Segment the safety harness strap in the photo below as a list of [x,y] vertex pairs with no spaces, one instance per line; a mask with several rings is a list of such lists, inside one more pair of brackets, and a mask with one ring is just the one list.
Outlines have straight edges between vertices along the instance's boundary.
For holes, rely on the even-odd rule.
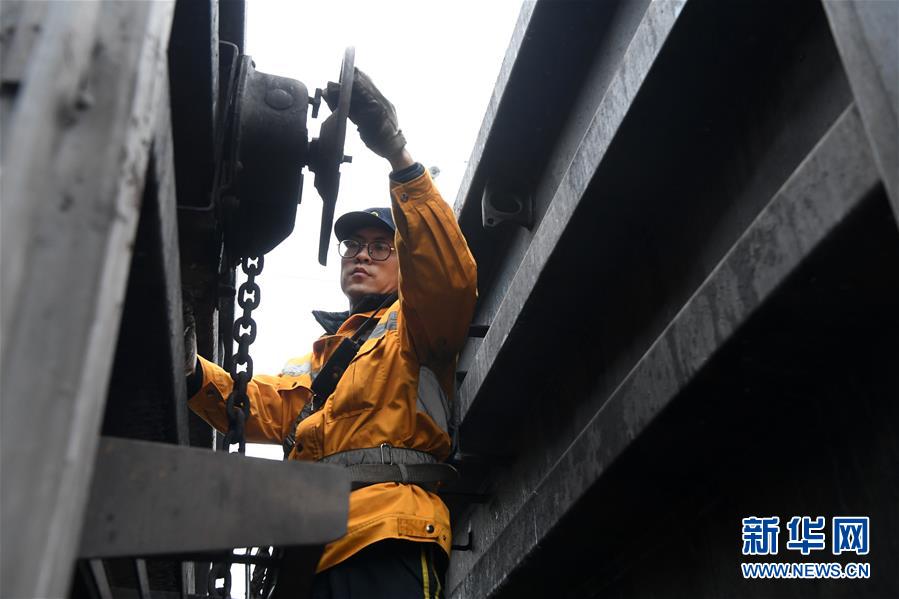
[[352,490],[356,490],[374,484],[392,482],[417,485],[431,491],[436,491],[441,487],[458,479],[459,475],[457,470],[451,465],[444,463],[406,465],[402,464],[361,464],[347,468]]
[[435,457],[429,453],[413,449],[393,447],[385,443],[378,447],[354,449],[332,454],[323,458],[319,462],[346,466],[351,482],[351,488],[355,490],[373,484],[392,482],[417,485],[433,491],[446,484],[455,481],[459,475],[457,470],[449,464],[439,463]]
[[408,448],[394,447],[384,442],[381,446],[347,450],[325,456],[318,461],[322,463],[336,464],[348,467],[363,464],[402,464],[406,465],[433,464],[439,462],[434,456],[426,452]]
[[362,345],[375,331],[380,310],[396,301],[398,297],[396,294],[390,294],[383,299],[380,304],[358,329],[351,338],[344,338],[314,378],[311,389],[311,398],[297,415],[292,426],[282,442],[283,459],[287,460],[296,443],[295,430],[303,420],[322,407],[325,400],[332,394],[347,368],[357,354]]

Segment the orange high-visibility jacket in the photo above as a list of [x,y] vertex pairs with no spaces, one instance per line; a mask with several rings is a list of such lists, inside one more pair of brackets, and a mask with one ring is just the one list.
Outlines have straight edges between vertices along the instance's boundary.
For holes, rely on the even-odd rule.
[[[379,312],[377,326],[358,352],[323,407],[301,422],[296,431],[296,446],[289,459],[317,461],[329,455],[353,449],[377,448],[384,444],[428,452],[441,461],[448,457],[450,450],[448,398],[453,396],[456,358],[465,340],[476,300],[476,265],[452,212],[435,187],[428,172],[406,183],[391,182],[392,209],[396,227],[395,245],[399,261],[399,300]],[[437,543],[449,554],[452,539],[448,509],[438,496],[414,485],[382,482],[351,492],[347,535],[327,545],[317,569],[321,571],[340,562],[371,543],[390,538]],[[247,441],[281,443],[310,395],[311,381],[343,337],[351,336],[372,312],[352,314],[334,335],[325,335],[314,342],[311,354],[289,360],[282,373],[276,376],[256,375],[248,386],[252,412],[246,426]],[[203,381],[200,391],[190,399],[190,407],[216,429],[227,429],[224,401],[233,386],[228,372],[202,358]]]

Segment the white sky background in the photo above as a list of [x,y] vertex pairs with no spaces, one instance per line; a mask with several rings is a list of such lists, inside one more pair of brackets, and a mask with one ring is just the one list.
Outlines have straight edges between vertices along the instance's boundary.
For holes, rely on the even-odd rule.
[[[355,65],[367,73],[396,108],[412,157],[427,167],[438,166],[441,172],[435,182],[448,203],[453,204],[520,9],[521,0],[458,0],[454,1],[358,0],[330,1],[247,0],[246,53],[254,58],[257,70],[301,80],[313,96],[315,88],[337,80],[345,47],[355,46]],[[294,234],[266,256],[264,269],[258,280],[262,290],[260,307],[253,313],[258,325],[258,338],[251,348],[256,373],[278,374],[288,358],[306,354],[322,331],[310,313],[312,309],[345,310],[348,304],[339,287],[339,257],[332,243],[327,268],[318,265],[317,254],[322,202],[313,185],[313,178],[307,171]],[[342,165],[336,215],[373,206],[389,206],[388,183],[389,164],[363,146],[352,123],[348,123],[345,154],[353,156],[353,163]],[[281,459],[281,446],[250,446],[247,454]],[[307,119],[311,139],[330,112],[323,101],[318,119]]]

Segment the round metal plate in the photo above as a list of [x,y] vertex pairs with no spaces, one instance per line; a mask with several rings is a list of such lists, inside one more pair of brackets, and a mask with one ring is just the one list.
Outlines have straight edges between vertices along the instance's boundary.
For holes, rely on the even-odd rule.
[[354,60],[355,52],[353,47],[348,47],[345,51],[339,79],[340,90],[336,110],[322,123],[319,138],[313,141],[313,146],[310,150],[310,168],[315,174],[314,186],[318,191],[323,201],[319,251],[319,262],[325,266],[339,187],[339,167],[343,161],[347,121],[354,78]]

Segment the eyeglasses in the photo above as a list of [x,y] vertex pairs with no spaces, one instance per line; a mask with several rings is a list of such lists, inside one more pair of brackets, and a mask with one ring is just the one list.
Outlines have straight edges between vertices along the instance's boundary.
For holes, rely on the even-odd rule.
[[348,239],[340,242],[338,246],[338,253],[343,258],[352,258],[356,256],[361,252],[363,248],[367,248],[370,259],[377,261],[382,261],[387,259],[395,248],[389,243],[385,241],[376,241],[365,244],[352,239]]

